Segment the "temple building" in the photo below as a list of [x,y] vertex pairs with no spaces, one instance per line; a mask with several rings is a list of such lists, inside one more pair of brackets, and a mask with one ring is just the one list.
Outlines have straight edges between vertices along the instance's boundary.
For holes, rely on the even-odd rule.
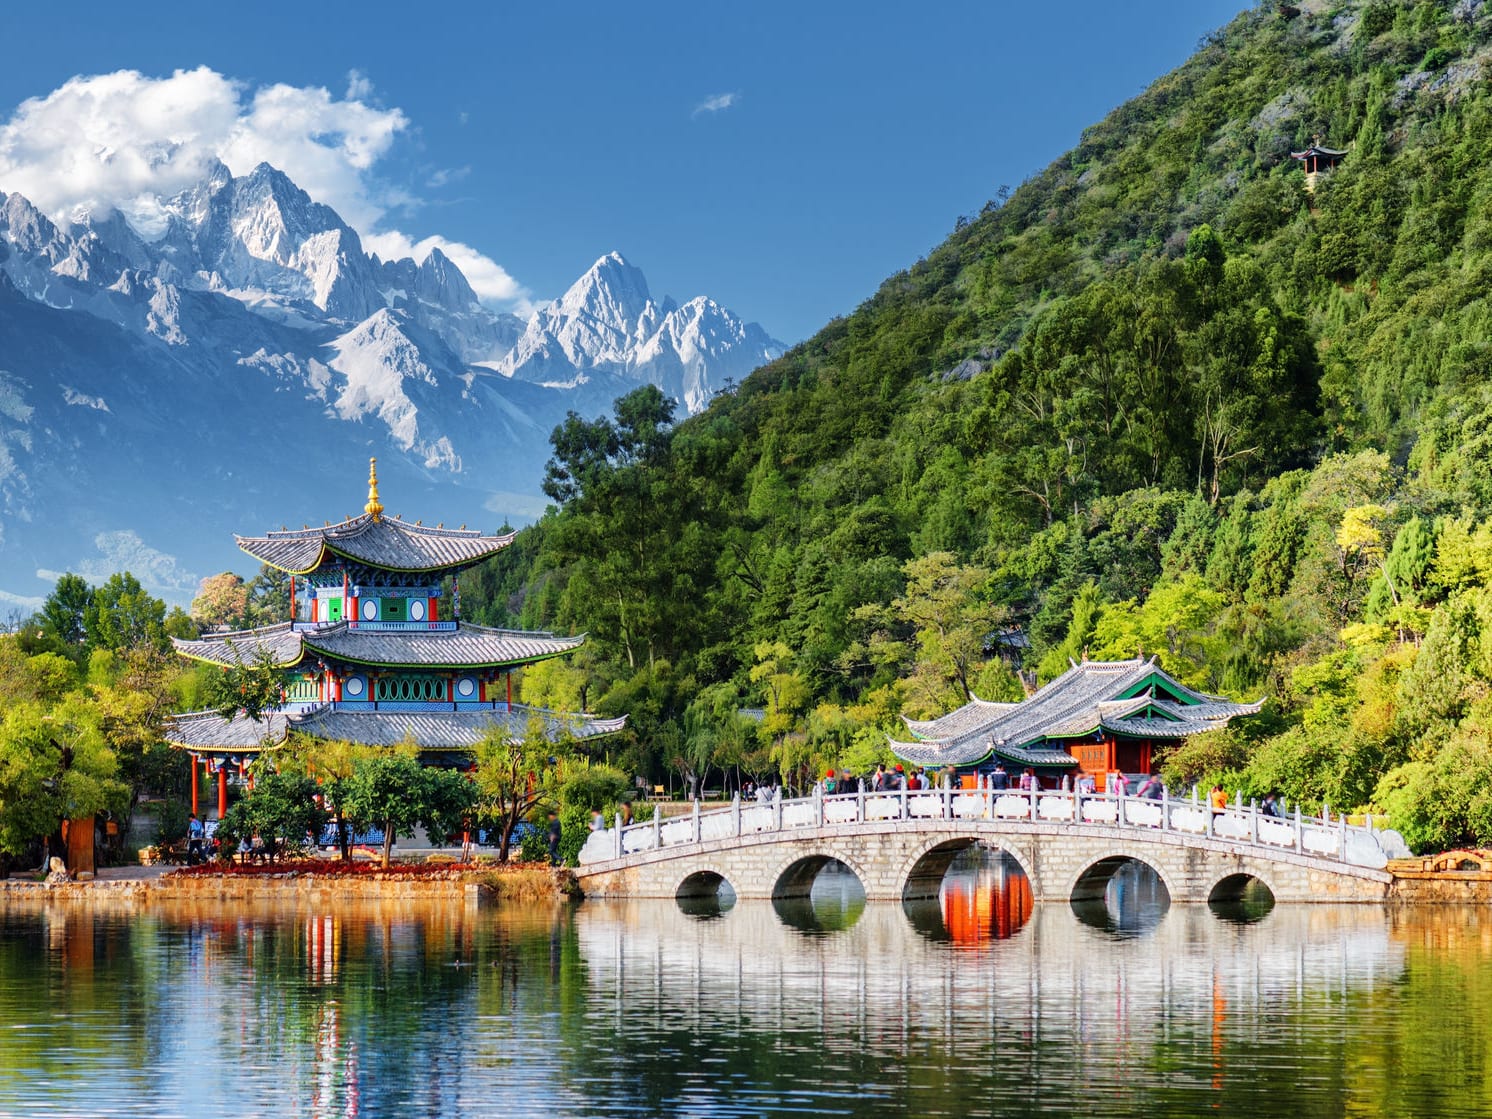
[[1228,725],[1233,718],[1258,713],[1264,701],[1242,704],[1191,689],[1161,669],[1155,658],[1125,661],[1079,663],[1019,703],[996,703],[977,699],[939,718],[925,721],[903,719],[918,742],[891,742],[896,757],[917,766],[955,769],[971,785],[998,765],[1015,774],[1031,767],[1049,788],[1065,774],[1092,773],[1101,792],[1110,773],[1149,774],[1155,746]]
[[192,811],[197,812],[198,763],[217,775],[219,816],[226,808],[228,776],[294,734],[385,747],[412,740],[428,765],[469,765],[469,750],[492,729],[520,738],[538,716],[553,736],[566,731],[580,739],[619,730],[626,721],[542,711],[513,703],[512,676],[514,669],[575,651],[585,639],[547,633],[493,629],[461,621],[457,575],[507,547],[516,534],[494,536],[383,517],[374,460],[370,463],[369,496],[363,515],[322,527],[235,538],[242,551],[290,576],[290,618],[276,625],[173,642],[180,655],[228,668],[269,662],[283,674],[282,703],[257,718],[201,711],[172,717],[166,739],[192,756]]
[[1344,150],[1337,150],[1324,147],[1314,143],[1302,151],[1291,151],[1289,157],[1301,162],[1306,174],[1306,187],[1309,192],[1313,192],[1321,175],[1335,168],[1348,153]]

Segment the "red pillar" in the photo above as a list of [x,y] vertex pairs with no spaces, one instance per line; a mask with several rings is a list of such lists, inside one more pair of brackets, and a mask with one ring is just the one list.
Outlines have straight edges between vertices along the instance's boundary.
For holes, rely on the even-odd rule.
[[505,674],[506,684],[506,697],[509,710],[511,710],[512,702],[512,689],[511,670]]
[[190,754],[191,785],[191,813],[196,816],[199,812],[199,785],[198,760],[196,754]]
[[225,817],[227,807],[227,763],[225,759],[218,767],[218,819]]

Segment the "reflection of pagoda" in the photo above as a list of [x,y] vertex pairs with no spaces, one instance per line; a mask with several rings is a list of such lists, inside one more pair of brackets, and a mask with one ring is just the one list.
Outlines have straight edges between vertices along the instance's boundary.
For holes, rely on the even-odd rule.
[[[258,718],[205,712],[176,716],[166,737],[193,758],[193,811],[196,807],[196,763],[203,760],[218,774],[219,812],[226,810],[227,773],[295,734],[383,747],[413,741],[429,764],[465,764],[468,751],[492,728],[518,739],[537,715],[551,732],[585,737],[617,731],[625,721],[559,715],[512,703],[512,670],[571,652],[585,640],[543,633],[492,629],[460,621],[456,575],[507,547],[515,535],[493,536],[385,519],[378,498],[375,462],[371,465],[366,513],[331,526],[236,538],[243,551],[290,576],[290,620],[253,630],[173,642],[181,655],[227,667],[268,662],[284,674],[283,704]],[[441,583],[449,576],[452,593],[448,604]]]

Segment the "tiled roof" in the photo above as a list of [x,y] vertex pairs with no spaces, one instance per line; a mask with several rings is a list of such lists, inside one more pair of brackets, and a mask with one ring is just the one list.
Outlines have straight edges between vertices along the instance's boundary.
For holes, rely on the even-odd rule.
[[344,624],[304,635],[306,649],[337,659],[376,665],[394,665],[491,667],[532,662],[563,654],[584,644],[584,636],[559,637],[546,633],[500,630],[462,623],[456,631],[406,631],[366,633],[350,629]]
[[231,632],[195,640],[171,639],[176,651],[184,656],[225,666],[254,664],[261,652],[269,652],[276,667],[287,667],[297,664],[301,659],[303,634],[292,629],[292,623],[286,622],[251,630]]
[[194,641],[172,639],[176,650],[184,656],[226,666],[254,663],[260,651],[268,651],[277,667],[293,667],[308,656],[321,656],[354,663],[387,666],[454,667],[496,667],[529,663],[568,653],[584,643],[584,636],[559,637],[549,633],[492,629],[463,622],[453,631],[404,630],[367,632],[351,629],[345,620],[309,630],[292,630],[290,622],[254,630],[218,635]]
[[255,749],[283,742],[286,737],[289,716],[278,713],[269,714],[260,719],[251,719],[240,714],[227,721],[215,712],[195,712],[171,717],[168,721],[165,733],[166,739],[175,745],[191,749]]
[[976,765],[988,758],[992,752],[991,744],[976,738],[955,745],[946,745],[936,742],[918,742],[912,743],[890,740],[889,745],[896,757],[914,765],[931,767]]
[[229,721],[210,711],[174,716],[168,723],[166,738],[177,746],[197,750],[251,750],[283,742],[290,730],[323,739],[348,741],[367,745],[392,746],[410,740],[425,749],[463,749],[472,747],[494,725],[515,738],[526,734],[529,721],[536,716],[543,721],[548,735],[556,739],[564,730],[580,739],[617,732],[626,724],[626,718],[602,719],[591,716],[562,714],[515,704],[511,711],[383,712],[352,712],[325,705],[304,713],[270,714],[256,721],[239,714]]
[[909,728],[925,741],[915,744],[891,743],[896,755],[922,765],[971,765],[996,752],[1015,761],[1009,750],[1039,749],[1045,740],[1080,737],[1102,729],[1134,737],[1177,738],[1224,726],[1231,718],[1258,712],[1264,700],[1245,705],[1186,687],[1159,667],[1154,660],[1137,659],[1128,661],[1079,663],[1019,704],[994,704],[976,700],[934,721],[906,721]]
[[475,530],[432,528],[364,514],[328,527],[271,532],[262,537],[235,537],[240,548],[258,560],[292,574],[305,574],[320,565],[325,551],[382,569],[410,572],[431,572],[468,566],[506,547],[517,533],[489,537]]

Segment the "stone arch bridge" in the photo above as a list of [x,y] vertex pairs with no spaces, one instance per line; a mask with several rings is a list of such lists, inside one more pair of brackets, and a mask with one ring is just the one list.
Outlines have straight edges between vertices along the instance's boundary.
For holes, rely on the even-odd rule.
[[870,901],[935,897],[952,859],[975,843],[1007,853],[1021,866],[1038,903],[1101,898],[1110,877],[1131,859],[1154,868],[1174,903],[1197,903],[1236,897],[1255,878],[1280,902],[1377,902],[1386,899],[1392,879],[1379,831],[1315,818],[1278,819],[1237,804],[1219,813],[1193,802],[1048,792],[1032,794],[986,790],[936,790],[823,796],[768,803],[737,803],[703,812],[697,802],[691,815],[593,832],[582,851],[576,876],[588,897],[688,897],[714,893],[726,881],[739,898],[806,897],[816,876],[831,860],[841,862],[858,876]]

